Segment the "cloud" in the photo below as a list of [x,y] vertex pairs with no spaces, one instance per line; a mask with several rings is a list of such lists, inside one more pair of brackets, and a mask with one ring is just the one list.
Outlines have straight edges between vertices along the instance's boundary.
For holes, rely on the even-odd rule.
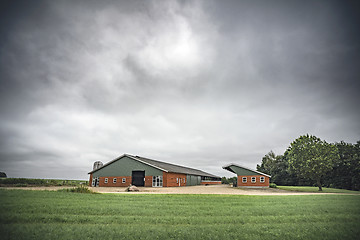
[[356,80],[358,76],[359,31],[353,22],[360,22],[354,11],[359,6],[329,1],[301,3],[282,1],[276,3],[245,1],[111,1],[89,1],[65,2],[39,1],[29,5],[25,2],[18,7],[10,3],[6,4],[0,28],[0,110],[0,169],[12,177],[85,178],[95,160],[106,162],[125,152],[201,169],[221,176],[230,174],[220,168],[231,161],[253,168],[270,149],[281,155],[292,140],[303,134],[309,133],[331,142],[343,140],[353,142],[358,141],[360,116],[358,110],[360,84]]

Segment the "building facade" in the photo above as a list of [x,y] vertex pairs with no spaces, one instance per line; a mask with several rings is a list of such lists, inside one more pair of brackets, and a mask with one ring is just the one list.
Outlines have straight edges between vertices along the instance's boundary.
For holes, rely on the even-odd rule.
[[233,163],[230,164],[223,167],[223,169],[225,169],[236,174],[237,176],[237,186],[240,187],[269,187],[270,181],[271,176],[261,172],[244,167]]
[[203,171],[191,168],[176,165],[138,156],[128,155],[130,154],[125,154],[90,172],[89,185],[95,187],[126,187],[130,185],[149,187],[170,187],[191,186],[205,184],[221,184],[221,178]]

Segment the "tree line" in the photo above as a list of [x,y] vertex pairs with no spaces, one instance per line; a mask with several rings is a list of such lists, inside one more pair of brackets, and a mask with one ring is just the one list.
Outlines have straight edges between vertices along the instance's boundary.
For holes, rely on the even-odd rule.
[[300,186],[318,186],[320,192],[323,187],[328,187],[360,191],[360,140],[356,144],[348,143],[343,141],[334,143],[328,143],[315,136],[309,135],[304,135],[293,141],[283,155],[277,155],[272,151],[266,154],[262,159],[261,165],[257,165],[257,170],[264,173],[271,175],[271,181],[277,185]]
[[224,184],[230,184],[237,183],[237,177],[225,178],[227,177],[222,177],[221,179],[221,183]]

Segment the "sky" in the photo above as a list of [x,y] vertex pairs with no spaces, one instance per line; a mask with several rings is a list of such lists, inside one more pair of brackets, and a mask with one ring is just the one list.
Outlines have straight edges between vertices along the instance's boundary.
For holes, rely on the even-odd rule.
[[260,164],[263,156],[271,150],[282,155],[293,140],[304,134],[311,134],[329,142],[344,142],[354,143],[360,139],[360,3],[355,1],[218,1],[212,0],[196,1],[22,1],[16,0],[0,2],[0,170],[10,177],[74,179],[87,179],[95,161],[108,162],[125,153],[132,154],[199,169],[220,176],[236,176],[221,167],[233,162],[254,169]]

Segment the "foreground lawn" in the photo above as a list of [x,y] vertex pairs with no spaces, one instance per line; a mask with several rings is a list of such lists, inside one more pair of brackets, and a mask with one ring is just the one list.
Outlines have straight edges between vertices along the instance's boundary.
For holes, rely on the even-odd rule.
[[1,239],[150,239],[356,239],[360,233],[360,195],[317,195],[295,196],[246,196],[224,195],[193,195],[99,194],[83,194],[64,192],[32,191],[19,190],[0,190],[0,203],[2,207],[0,215],[0,233]]
[[[318,187],[300,186],[277,186],[277,188],[284,190],[290,191],[307,192],[314,192],[319,193]],[[322,190],[323,193],[341,193],[356,194],[360,194],[360,192],[358,191],[354,191],[343,189],[327,188],[323,187]]]

